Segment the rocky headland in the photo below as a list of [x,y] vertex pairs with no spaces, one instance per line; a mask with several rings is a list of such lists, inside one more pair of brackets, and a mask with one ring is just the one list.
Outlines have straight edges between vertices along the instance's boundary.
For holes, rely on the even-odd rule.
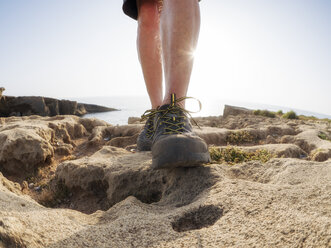
[[0,118],[0,247],[239,247],[331,247],[331,122],[316,120],[290,120],[278,117],[272,118],[255,115],[250,111],[228,106],[223,117],[195,118],[201,127],[194,129],[210,146],[213,162],[199,167],[183,168],[156,171],[151,169],[151,152],[136,152],[136,138],[143,125],[132,118],[129,125],[113,126],[101,120],[84,118],[70,115],[49,117],[32,116]]
[[97,105],[89,104],[79,103],[75,101],[65,100],[59,100],[57,99],[39,96],[23,96],[19,97],[9,96],[3,96],[1,88],[0,89],[0,117],[21,116],[25,116],[36,115],[45,116],[68,115],[73,115],[82,116],[89,113],[94,113],[103,112],[114,111],[117,109]]

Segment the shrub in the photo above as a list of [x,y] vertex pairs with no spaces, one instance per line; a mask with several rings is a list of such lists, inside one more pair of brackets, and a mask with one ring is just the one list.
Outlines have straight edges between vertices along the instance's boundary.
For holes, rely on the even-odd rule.
[[278,110],[276,113],[277,115],[282,116],[283,115],[283,111],[282,110]]
[[227,145],[228,144],[241,144],[246,143],[253,142],[254,138],[254,137],[250,132],[243,130],[245,131],[241,131],[231,132],[226,138]]
[[270,153],[266,150],[258,150],[254,152],[246,152],[238,148],[232,147],[233,146],[228,146],[225,148],[210,147],[209,150],[212,161],[212,162],[217,163],[226,163],[230,165],[249,161],[256,160],[260,161],[264,163],[271,159],[275,157],[275,155]]
[[286,113],[282,116],[282,118],[289,119],[298,119],[298,118],[297,114],[293,111],[290,111]]
[[326,140],[331,141],[327,135],[328,134],[326,134],[323,132],[319,132],[318,137],[323,140]]
[[331,119],[325,118],[323,119],[318,119],[324,121],[331,123]]
[[299,114],[298,119],[303,120],[319,120],[317,117],[313,116],[308,116],[300,115]]
[[315,121],[319,121],[328,122],[329,124],[331,123],[331,119],[326,118],[320,119],[314,116],[310,116],[300,115],[299,114],[298,119],[306,121],[309,120]]
[[258,115],[266,117],[274,118],[276,115],[274,112],[266,110],[255,110],[253,111],[254,115]]

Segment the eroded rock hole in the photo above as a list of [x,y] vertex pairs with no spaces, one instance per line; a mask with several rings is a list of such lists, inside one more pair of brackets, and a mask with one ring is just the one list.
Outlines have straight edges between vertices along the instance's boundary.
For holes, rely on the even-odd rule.
[[107,198],[107,192],[109,185],[107,181],[103,180],[97,180],[89,183],[87,190],[84,190],[78,187],[72,189],[73,192],[70,204],[66,207],[88,214],[94,213],[95,211],[100,210],[106,211],[110,207],[109,202]]
[[88,214],[90,214],[98,210],[105,210],[109,209],[109,205],[107,197],[107,190],[109,186],[107,181],[101,180],[97,180],[89,183],[87,189],[83,189],[77,186],[72,188],[68,188],[63,180],[55,181],[57,180],[52,180],[47,187],[40,189],[40,192],[35,192],[35,197],[36,201],[43,205],[47,207],[56,208],[67,208],[72,209]]
[[24,248],[27,246],[25,245],[24,245],[22,240],[19,238],[12,237],[9,235],[5,233],[0,233],[0,247],[5,247],[12,248],[10,247],[20,248]]
[[162,197],[162,192],[160,191],[149,191],[144,194],[135,194],[134,196],[142,202],[148,204],[155,203],[160,201]]
[[89,183],[89,190],[96,196],[100,198],[106,198],[107,196],[107,190],[109,187],[108,182],[104,180],[103,181],[99,180],[98,181],[94,181]]
[[222,217],[224,212],[222,208],[217,207],[213,205],[209,205],[207,206],[199,207],[199,208],[191,210],[192,211],[186,213],[182,216],[175,220],[172,224],[172,228],[177,232],[184,232],[186,231],[200,229],[205,227],[212,226],[216,221]]

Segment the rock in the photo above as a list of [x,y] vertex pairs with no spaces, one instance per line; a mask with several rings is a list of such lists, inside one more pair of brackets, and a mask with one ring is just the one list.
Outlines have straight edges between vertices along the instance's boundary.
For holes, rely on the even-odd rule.
[[38,187],[34,187],[34,190],[37,192],[41,192],[41,190],[42,190],[40,186],[36,186]]
[[141,118],[137,117],[129,117],[128,120],[128,124],[141,124]]
[[[77,102],[73,101],[65,100],[61,100],[59,103],[59,110],[61,114],[67,115],[76,113],[77,107],[78,106]],[[86,112],[84,113],[79,113],[79,115],[83,114],[87,113]]]
[[0,162],[2,170],[8,173],[13,174],[20,174],[32,171],[40,165],[46,163],[50,163],[52,158],[54,154],[54,150],[50,143],[46,140],[41,137],[33,131],[20,128],[14,128],[14,129],[2,131],[0,133]]
[[137,140],[139,134],[137,132],[137,134],[127,137],[116,137],[111,140],[107,143],[105,144],[117,147],[125,148],[132,145],[136,144]]
[[266,143],[268,144],[272,144],[277,143],[276,140],[273,136],[269,135],[268,135],[266,139]]
[[5,88],[4,87],[0,87],[0,100],[2,98],[3,94],[3,93],[5,90]]
[[83,138],[87,138],[89,134],[82,123],[89,123],[89,128],[94,129],[103,122],[85,119],[81,119],[75,116],[58,117],[43,117],[31,116],[29,117],[20,117],[0,118],[0,170],[10,175],[23,175],[27,173],[31,173],[36,169],[51,163],[54,159],[54,154],[65,156],[71,155],[76,145],[75,141]]
[[28,182],[24,180],[21,185],[22,191],[24,189],[28,189],[29,187]]
[[311,154],[311,159],[315,161],[322,162],[328,160],[331,156],[331,150],[317,149],[315,150],[313,150]]
[[[7,107],[6,111],[15,112],[19,113],[23,116],[28,115],[34,115],[34,114],[42,116],[46,116],[50,115],[49,109],[45,103],[45,102],[44,98],[40,97],[12,97],[6,96],[5,98],[7,101]],[[4,114],[1,113],[2,116],[6,116],[4,112]],[[1,105],[0,108],[1,110]]]
[[62,100],[51,98],[35,96],[27,97],[18,97],[7,96],[0,98],[0,116],[6,117],[11,116],[22,116],[37,115],[44,116],[67,115],[74,115],[81,116],[88,113],[103,112],[112,111],[116,110],[116,109],[90,104],[77,103],[76,101]]
[[21,116],[21,113],[17,112],[11,112],[9,115],[9,117],[14,116]]
[[59,155],[62,155],[67,156],[71,154],[73,150],[73,146],[70,144],[60,144],[56,147],[55,148],[55,153]]
[[94,128],[102,126],[112,126],[106,122],[105,121],[94,118],[81,118],[80,120],[79,118],[79,123],[83,125],[88,132],[92,132]]
[[205,140],[205,142],[209,145],[225,145],[227,144],[226,139],[229,133],[229,130],[222,128],[204,127],[200,129],[194,129],[195,133],[201,138]]
[[103,112],[114,111],[118,111],[117,109],[106,107],[98,105],[92,104],[85,104],[79,103],[78,106],[78,110],[79,108],[81,109],[85,109],[87,113],[96,113]]
[[92,132],[92,133],[89,138],[89,144],[92,145],[99,145],[104,143],[107,142],[107,144],[112,145],[119,147],[123,147],[137,143],[136,142],[137,136],[141,130],[143,126],[144,125],[132,124],[131,125],[115,126],[97,126]]
[[[306,152],[296,145],[292,144],[265,144],[267,145],[247,146],[238,146],[236,147],[240,149],[247,152],[254,152],[260,150],[265,150],[279,157],[294,158],[298,158],[307,157],[307,156]],[[219,147],[222,148],[226,148],[224,147]]]
[[[11,181],[4,177],[2,173],[0,171],[0,194],[4,192],[10,192],[20,196],[22,195],[21,188],[19,184]],[[0,238],[1,236],[1,230],[0,232]],[[1,229],[1,224],[0,227]],[[1,214],[1,210],[0,212]]]
[[47,106],[49,110],[49,116],[55,116],[60,114],[61,113],[59,105],[59,101],[55,99],[49,98],[44,98],[45,103]]
[[251,110],[246,108],[233,106],[227,105],[225,105],[224,108],[223,112],[223,116],[224,118],[230,115],[249,114],[253,114],[253,110]]
[[[58,166],[56,173],[56,178],[60,181],[64,182],[69,189],[76,189],[76,193],[81,195],[84,191],[95,196],[94,200],[100,204],[100,207],[106,209],[127,198],[128,196],[133,195],[143,202],[149,204],[156,202],[178,206],[188,205],[195,197],[207,187],[213,184],[218,176],[210,173],[208,169],[202,167],[193,171],[183,169],[175,170],[169,174],[167,171],[155,171],[150,168],[146,167],[150,161],[150,153],[131,153],[121,148],[109,147],[105,147],[89,157],[85,157],[75,160],[65,161]],[[180,189],[172,186],[175,184],[180,183],[184,174],[192,180],[186,182],[182,181],[181,190],[185,190],[186,195],[179,198],[178,195]],[[90,210],[87,203],[79,210],[88,212],[92,210],[92,201],[90,201]],[[162,201],[162,192],[164,193]],[[77,191],[79,188],[81,192]]]
[[[194,130],[210,144],[228,145],[229,135],[254,137],[251,142],[235,145],[246,151],[267,150],[282,157],[272,159],[266,162],[254,161],[231,165],[211,163],[197,167],[155,171],[151,169],[151,152],[130,152],[135,146],[133,138],[138,134],[143,125],[112,126],[102,121],[66,115],[51,117],[32,116],[0,118],[0,169],[4,174],[0,173],[0,247],[196,247],[330,247],[331,224],[331,142],[317,137],[320,132],[330,135],[331,130],[327,122],[288,121],[278,118],[273,119],[252,115],[230,115],[226,118],[203,119],[206,126]],[[15,168],[16,158],[25,166],[25,161],[31,161],[31,167],[38,168],[38,174],[32,169],[28,173],[34,177],[33,187],[14,174],[4,170],[3,164],[7,168]],[[42,158],[43,144],[48,144],[54,151],[51,164],[44,163],[38,164]],[[113,145],[124,146],[128,144],[124,149]],[[22,187],[13,181],[22,182]],[[60,149],[67,149],[68,155]]]

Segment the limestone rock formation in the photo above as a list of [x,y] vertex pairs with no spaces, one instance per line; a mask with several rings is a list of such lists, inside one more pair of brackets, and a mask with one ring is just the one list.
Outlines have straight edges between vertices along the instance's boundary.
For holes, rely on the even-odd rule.
[[251,110],[246,108],[234,106],[229,105],[225,105],[224,108],[223,113],[223,117],[226,117],[230,115],[247,114],[253,114],[253,110]]
[[265,163],[252,161],[231,165],[215,162],[197,167],[166,170],[151,170],[151,152],[136,152],[135,140],[143,125],[112,126],[103,121],[72,116],[39,117],[35,116],[0,118],[0,247],[174,247],[331,247],[331,241],[331,143],[328,139],[331,129],[329,122],[274,119],[258,116],[242,114],[223,117],[201,118],[201,129],[194,129],[210,145],[222,147],[231,145],[248,152],[264,149],[276,156]]
[[2,97],[3,93],[5,90],[5,88],[4,87],[0,87],[0,100]]
[[26,130],[22,128],[18,127],[10,130],[5,130],[0,132],[0,162],[2,170],[8,173],[13,174],[24,173],[35,170],[35,166],[37,166],[40,164],[49,163],[54,154],[54,150],[50,143],[31,130]]
[[117,110],[116,109],[90,104],[77,103],[76,101],[62,100],[51,98],[37,96],[25,97],[20,97],[4,96],[0,98],[0,117],[17,116],[22,116],[37,115],[44,116],[67,115],[74,115],[81,116],[88,113],[104,112]]

